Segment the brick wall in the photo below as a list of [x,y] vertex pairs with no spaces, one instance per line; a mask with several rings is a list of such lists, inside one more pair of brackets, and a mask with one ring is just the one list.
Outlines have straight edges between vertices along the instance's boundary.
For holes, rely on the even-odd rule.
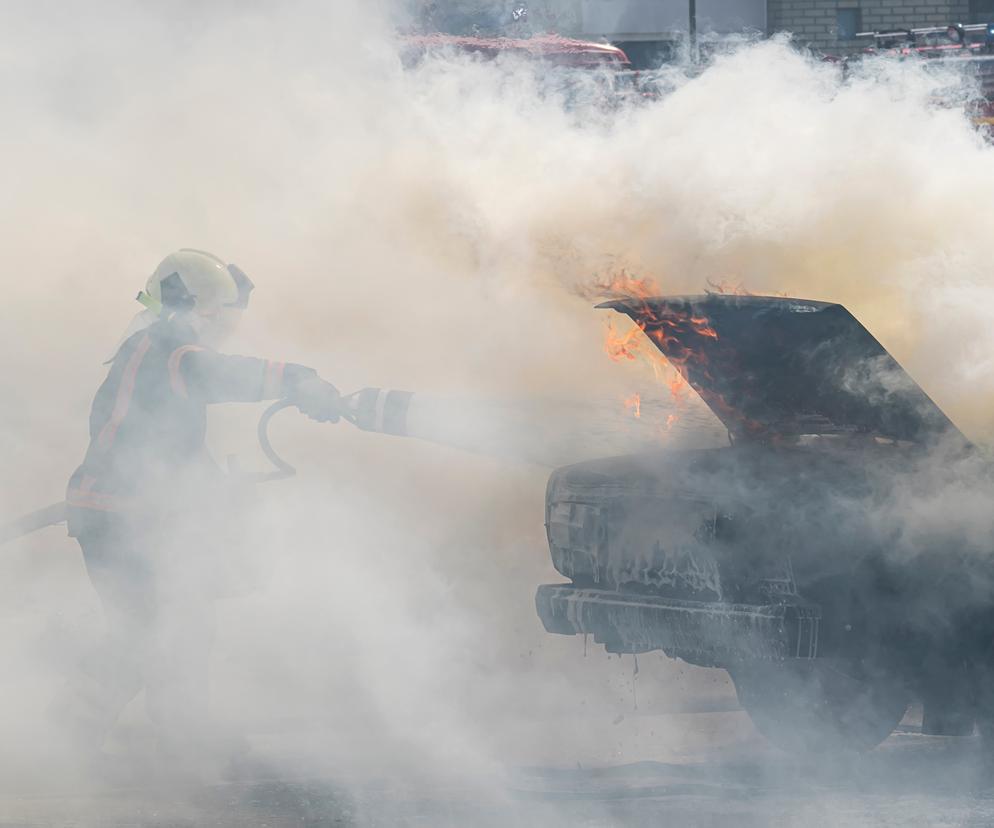
[[784,31],[793,33],[797,41],[827,53],[843,54],[863,48],[867,44],[861,41],[841,40],[838,36],[838,9],[860,9],[860,27],[864,30],[877,30],[920,27],[970,21],[971,0],[768,0],[768,24],[770,33]]

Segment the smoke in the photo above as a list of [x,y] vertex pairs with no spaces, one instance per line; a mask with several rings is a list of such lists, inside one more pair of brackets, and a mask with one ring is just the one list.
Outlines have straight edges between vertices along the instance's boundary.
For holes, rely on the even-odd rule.
[[[564,100],[521,65],[451,54],[402,67],[388,3],[175,3],[159,7],[110,0],[69,8],[53,3],[6,3],[0,52],[4,181],[0,205],[7,276],[0,335],[7,392],[0,406],[5,467],[0,504],[11,516],[56,499],[85,449],[87,408],[147,275],[166,252],[185,245],[211,250],[245,268],[258,286],[234,351],[304,362],[345,390],[371,385],[495,397],[582,399],[618,405],[635,391],[666,400],[646,366],[615,364],[603,354],[604,318],[574,288],[621,269],[655,278],[667,293],[699,293],[709,281],[845,303],[971,437],[988,439],[994,390],[986,242],[994,171],[991,153],[958,109],[935,106],[930,96],[946,82],[911,64],[840,78],[837,67],[812,61],[777,38],[724,56],[661,100],[612,110]],[[297,479],[262,489],[241,554],[260,570],[261,589],[221,606],[214,678],[215,705],[224,718],[251,731],[272,762],[306,772],[396,768],[489,773],[506,763],[599,761],[634,750],[610,722],[631,709],[631,664],[544,633],[532,605],[535,585],[555,580],[542,528],[545,468],[307,422],[284,413],[273,438],[301,469]],[[100,616],[73,543],[53,529],[4,550],[5,659],[19,667],[0,719],[15,736],[36,718]],[[686,667],[654,657],[639,670],[643,705],[663,704],[691,686],[700,694],[729,692]],[[212,415],[211,449],[255,467],[254,410],[228,409]],[[678,752],[699,738],[677,727],[654,735],[654,756]]]

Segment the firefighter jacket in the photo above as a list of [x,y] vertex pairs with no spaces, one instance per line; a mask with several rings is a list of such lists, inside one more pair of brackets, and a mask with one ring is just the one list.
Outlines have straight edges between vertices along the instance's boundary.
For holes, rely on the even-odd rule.
[[172,318],[158,322],[126,339],[111,362],[108,375],[95,396],[89,422],[90,443],[82,464],[70,478],[67,494],[70,535],[76,536],[116,515],[144,521],[160,517],[164,512],[182,510],[224,477],[205,448],[207,406],[215,402],[249,402],[293,396],[295,386],[318,375],[310,368],[281,362],[223,354],[198,344],[194,330],[183,321]]

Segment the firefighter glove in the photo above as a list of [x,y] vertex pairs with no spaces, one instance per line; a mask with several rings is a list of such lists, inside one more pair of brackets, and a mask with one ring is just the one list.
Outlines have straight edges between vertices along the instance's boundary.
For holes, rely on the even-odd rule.
[[318,422],[338,422],[341,411],[341,395],[335,386],[315,374],[298,383],[289,397],[290,401],[306,416]]

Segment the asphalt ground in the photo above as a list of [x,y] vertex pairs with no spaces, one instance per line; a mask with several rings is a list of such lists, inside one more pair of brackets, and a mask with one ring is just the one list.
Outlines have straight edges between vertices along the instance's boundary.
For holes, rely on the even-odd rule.
[[[984,826],[994,824],[994,772],[984,760],[977,738],[951,739],[921,735],[913,724],[906,724],[874,752],[842,759],[789,757],[768,746],[751,728],[742,712],[713,712],[681,716],[683,726],[730,733],[727,741],[708,739],[706,747],[674,761],[643,760],[583,765],[520,764],[467,780],[458,773],[356,774],[347,767],[317,776],[294,772],[286,754],[300,742],[277,732],[253,739],[251,757],[224,778],[205,781],[178,773],[157,773],[137,762],[123,761],[98,779],[36,786],[32,791],[7,789],[0,799],[0,826],[66,826],[70,828],[201,826],[272,828],[328,826],[674,826]],[[638,717],[630,727],[643,733],[646,727],[672,728],[672,713]]]

